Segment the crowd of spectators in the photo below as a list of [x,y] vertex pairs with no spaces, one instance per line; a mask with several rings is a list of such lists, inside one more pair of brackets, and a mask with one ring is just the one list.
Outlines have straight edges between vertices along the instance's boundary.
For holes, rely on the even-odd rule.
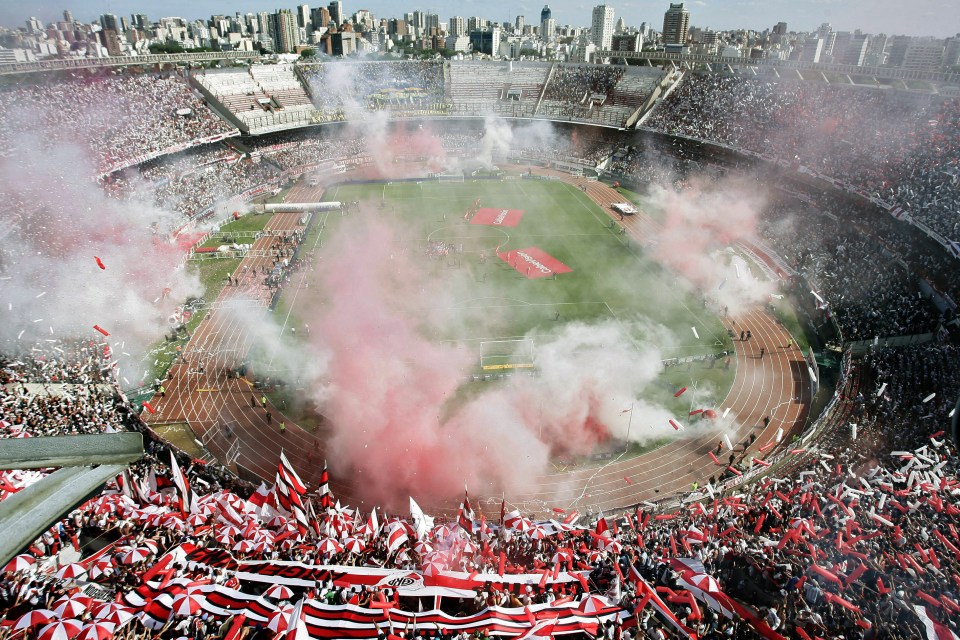
[[303,73],[309,84],[315,105],[321,110],[362,108],[370,111],[387,110],[414,110],[428,108],[444,101],[443,61],[387,61],[383,62],[329,62],[303,67]]
[[[642,507],[582,526],[546,521],[536,523],[517,512],[475,523],[472,535],[460,530],[458,521],[438,522],[417,540],[412,520],[380,514],[381,527],[348,507],[317,509],[322,536],[298,531],[277,504],[271,510],[269,493],[234,480],[218,468],[181,459],[194,494],[193,510],[182,516],[166,447],[150,440],[147,454],[100,496],[80,507],[34,543],[20,570],[7,570],[0,581],[0,608],[11,626],[33,609],[56,610],[82,586],[95,586],[103,595],[54,614],[91,623],[121,609],[125,638],[140,637],[146,624],[154,637],[176,639],[188,628],[202,627],[205,638],[226,636],[231,619],[212,602],[187,614],[170,612],[172,598],[187,591],[201,598],[225,586],[256,599],[266,585],[236,573],[235,560],[290,560],[306,564],[403,569],[487,574],[471,599],[445,598],[441,607],[453,616],[469,616],[492,606],[522,608],[599,595],[603,616],[594,638],[678,638],[676,628],[650,604],[649,587],[655,589],[677,620],[703,638],[754,638],[774,632],[790,638],[917,638],[926,635],[918,612],[955,631],[960,631],[960,565],[958,457],[941,430],[947,403],[923,403],[928,390],[946,396],[960,392],[956,371],[960,356],[955,347],[923,346],[877,352],[863,363],[858,387],[843,389],[857,410],[836,426],[830,448],[807,447],[787,454],[795,461],[789,471],[739,487],[712,486],[663,512]],[[270,618],[289,616],[289,605],[304,595],[334,613],[344,604],[373,607],[375,590],[319,580],[314,586],[292,586],[291,595],[259,598]],[[185,562],[178,551],[163,580],[150,577],[166,553],[183,547],[226,552],[200,563]],[[83,557],[107,544],[106,552],[90,559],[78,578],[67,578],[54,559],[64,550]],[[388,550],[388,532],[398,521],[410,536],[406,543]],[[516,588],[498,585],[498,575],[532,575],[530,583]],[[583,582],[553,583],[557,568],[582,571]],[[165,591],[165,585],[180,585],[157,606],[140,596]],[[249,634],[261,634],[264,622],[249,621]],[[360,540],[359,551],[343,546],[347,539]],[[880,381],[888,383],[884,393],[871,397]],[[700,606],[681,595],[690,590]],[[891,446],[909,452],[889,456]],[[98,613],[121,593],[103,617]],[[927,423],[919,412],[935,414]]]
[[40,343],[13,356],[0,354],[0,384],[5,385],[11,383],[94,384],[109,383],[111,379],[108,367],[109,362],[105,355],[104,345],[96,342],[76,340],[70,341],[59,340],[53,349],[49,344]]
[[101,182],[105,190],[111,196],[123,199],[138,198],[164,208],[180,212],[187,219],[210,209],[218,203],[275,179],[279,173],[276,165],[247,156],[218,144],[195,148],[178,154],[170,154],[135,167],[113,173]]
[[923,443],[926,426],[936,424],[937,418],[949,415],[960,396],[960,351],[955,345],[931,343],[910,348],[885,348],[870,353],[861,361],[863,383],[862,410],[851,419],[871,426],[879,423],[878,436],[888,448],[912,448]]
[[960,100],[907,91],[835,85],[811,81],[752,78],[734,75],[687,73],[678,86],[667,96],[646,121],[646,126],[658,131],[692,137],[773,156],[803,166],[897,206],[949,240],[958,238],[958,153],[960,149]]
[[84,340],[58,341],[55,349],[37,347],[0,359],[0,437],[16,437],[26,433],[32,436],[103,433],[104,431],[122,429],[123,418],[128,411],[113,387],[108,345]]
[[66,75],[42,76],[28,75],[17,81],[4,83],[0,89],[0,153],[13,156],[19,153],[36,153],[37,146],[51,148],[55,145],[81,144],[95,162],[97,172],[105,172],[199,139],[231,132],[234,128],[214,114],[178,74],[128,71],[84,73],[76,71]]
[[796,201],[781,201],[768,208],[758,226],[759,233],[815,290],[822,300],[819,304],[825,318],[833,316],[844,341],[853,341],[933,332],[944,318],[929,297],[920,290],[916,276],[902,265],[891,250],[850,223],[851,213],[840,211],[843,205],[834,205],[834,212],[821,212],[812,206]]
[[263,156],[267,158],[280,169],[285,171],[336,160],[359,156],[366,149],[366,141],[361,138],[349,138],[345,140],[333,138],[323,138],[314,135],[302,141],[276,144],[262,151]]
[[624,75],[624,68],[619,66],[603,65],[557,65],[544,94],[545,99],[556,100],[576,104],[581,104],[588,98],[594,95],[602,96],[604,100],[612,97],[614,89]]

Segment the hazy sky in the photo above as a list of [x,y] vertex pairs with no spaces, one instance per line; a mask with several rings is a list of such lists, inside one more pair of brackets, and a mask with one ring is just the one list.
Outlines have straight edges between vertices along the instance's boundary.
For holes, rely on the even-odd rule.
[[[852,30],[859,28],[870,33],[946,36],[956,35],[960,30],[960,0],[692,0],[685,3],[691,14],[691,23],[696,26],[723,29],[741,27],[761,30],[785,20],[791,30],[813,30],[823,22],[830,22],[836,30]],[[215,13],[270,11],[295,6],[291,0],[30,0],[0,0],[0,24],[12,27],[23,26],[27,17],[33,15],[45,22],[60,19],[62,9],[70,9],[77,19],[87,22],[102,13],[145,13],[152,19],[167,16],[178,16],[190,19],[207,17]],[[478,15],[498,21],[511,20],[518,14],[525,15],[528,23],[537,22],[543,5],[537,0],[364,0],[344,0],[344,9],[348,15],[361,8],[369,9],[377,16],[391,17],[417,9],[439,13],[442,21],[454,15],[469,16]],[[636,26],[645,20],[659,30],[669,0],[626,0],[609,2],[618,18],[622,15],[628,24]],[[592,7],[598,2],[578,0],[549,0],[557,24],[589,26]]]

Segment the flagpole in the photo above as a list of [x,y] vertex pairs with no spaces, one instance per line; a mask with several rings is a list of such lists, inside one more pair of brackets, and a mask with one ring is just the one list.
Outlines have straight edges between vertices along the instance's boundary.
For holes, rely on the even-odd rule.
[[630,415],[628,421],[628,428],[626,436],[626,442],[625,451],[629,449],[630,439],[629,441],[632,424],[632,420],[634,407],[635,402],[631,402]]

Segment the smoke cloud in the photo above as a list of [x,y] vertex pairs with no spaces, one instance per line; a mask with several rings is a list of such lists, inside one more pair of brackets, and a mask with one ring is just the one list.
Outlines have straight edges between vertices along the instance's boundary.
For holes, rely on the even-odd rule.
[[773,282],[755,278],[743,258],[734,254],[733,247],[737,242],[756,238],[756,226],[766,202],[765,188],[745,178],[728,177],[713,181],[695,176],[679,191],[670,186],[651,185],[646,206],[663,214],[663,228],[654,234],[652,257],[679,273],[708,296],[735,313],[754,303],[767,301],[776,288]]
[[[417,244],[400,229],[372,213],[355,215],[343,231],[327,239],[318,285],[323,293],[307,303],[305,314],[311,327],[311,348],[329,364],[322,383],[313,388],[313,398],[334,427],[328,441],[330,459],[345,465],[338,472],[352,474],[364,499],[403,509],[409,494],[428,501],[450,498],[464,483],[481,493],[518,492],[547,469],[553,455],[586,455],[604,441],[629,439],[637,442],[677,435],[668,422],[671,412],[639,398],[661,371],[661,355],[654,343],[634,346],[626,328],[614,322],[564,324],[554,331],[535,335],[538,376],[515,375],[507,380],[474,384],[467,395],[461,387],[475,370],[477,350],[438,340],[458,295],[468,296],[464,285],[451,287],[449,277],[432,277],[421,254],[403,249]],[[645,327],[645,334],[667,335],[663,328]]]
[[[121,361],[121,371],[131,372],[149,344],[159,339],[169,326],[168,319],[180,301],[199,292],[199,283],[179,265],[183,252],[166,240],[180,218],[147,202],[121,202],[108,198],[89,177],[95,173],[93,164],[81,148],[66,143],[44,149],[43,140],[24,136],[19,146],[43,151],[0,160],[0,196],[6,205],[6,236],[0,251],[0,306],[6,315],[0,326],[0,349],[15,354],[37,341],[83,336],[100,341],[105,338],[92,327],[97,324],[109,333],[114,356]],[[105,268],[96,263],[98,256]]]

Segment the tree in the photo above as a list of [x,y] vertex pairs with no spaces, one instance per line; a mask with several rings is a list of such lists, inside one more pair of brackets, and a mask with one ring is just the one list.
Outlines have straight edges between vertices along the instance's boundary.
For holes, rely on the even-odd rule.
[[316,49],[312,48],[306,48],[301,51],[300,56],[301,59],[307,60],[315,58],[316,54]]
[[162,43],[153,43],[148,46],[151,53],[156,54],[184,53],[184,50],[180,43],[173,41],[169,41]]

